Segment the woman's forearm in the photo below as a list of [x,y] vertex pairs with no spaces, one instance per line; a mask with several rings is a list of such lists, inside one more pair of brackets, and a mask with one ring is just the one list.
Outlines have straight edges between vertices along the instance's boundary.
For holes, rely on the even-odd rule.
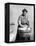
[[23,26],[19,20],[19,24],[22,28]]

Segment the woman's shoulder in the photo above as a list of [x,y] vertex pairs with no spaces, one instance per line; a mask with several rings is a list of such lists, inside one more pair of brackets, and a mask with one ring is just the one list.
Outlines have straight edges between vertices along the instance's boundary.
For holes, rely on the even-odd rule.
[[22,15],[20,15],[19,18],[22,18]]

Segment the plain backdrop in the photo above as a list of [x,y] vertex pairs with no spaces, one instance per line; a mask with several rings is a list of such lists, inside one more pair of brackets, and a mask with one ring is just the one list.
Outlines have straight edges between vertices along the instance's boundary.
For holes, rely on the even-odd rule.
[[[12,43],[14,44],[10,43],[10,45],[8,42],[8,44],[4,42],[5,34],[5,3],[9,2],[22,3],[26,3],[35,4],[35,12],[36,10],[36,0],[0,0],[0,46],[36,46],[36,42],[27,42],[29,43],[25,42],[27,43]],[[36,41],[36,12],[35,14],[35,41]]]

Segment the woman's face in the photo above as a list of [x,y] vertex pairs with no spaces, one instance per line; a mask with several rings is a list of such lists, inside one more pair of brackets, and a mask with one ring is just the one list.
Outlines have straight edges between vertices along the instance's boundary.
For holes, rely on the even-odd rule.
[[25,10],[23,14],[26,16],[27,12]]

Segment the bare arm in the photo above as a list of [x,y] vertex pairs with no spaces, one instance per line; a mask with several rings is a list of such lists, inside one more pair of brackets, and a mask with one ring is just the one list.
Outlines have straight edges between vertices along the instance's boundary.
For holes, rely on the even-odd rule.
[[22,28],[23,26],[21,23],[21,15],[18,19],[18,26],[19,24]]

